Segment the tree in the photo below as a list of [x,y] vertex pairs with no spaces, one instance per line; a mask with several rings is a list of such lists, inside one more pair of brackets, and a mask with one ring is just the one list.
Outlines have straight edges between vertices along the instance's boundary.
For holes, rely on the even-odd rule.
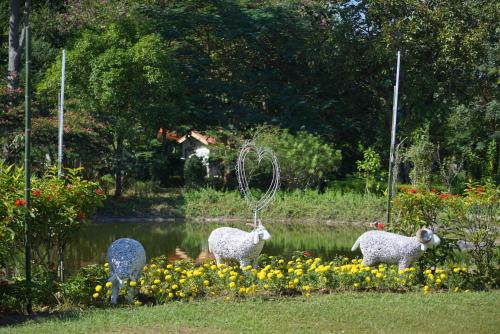
[[[182,102],[182,91],[177,70],[167,50],[167,46],[159,36],[153,33],[148,33],[146,28],[137,25],[129,19],[108,26],[102,33],[87,31],[76,42],[74,48],[67,53],[67,93],[69,97],[77,98],[80,105],[92,112],[93,117],[105,124],[113,137],[113,147],[115,158],[114,164],[116,185],[115,196],[121,196],[122,188],[123,155],[127,144],[133,145],[135,138],[144,131],[154,132],[160,127],[166,128],[166,124],[171,124],[179,112],[179,108]],[[59,85],[60,62],[56,62],[46,74],[45,78],[38,87],[40,95],[46,97],[55,96]]]

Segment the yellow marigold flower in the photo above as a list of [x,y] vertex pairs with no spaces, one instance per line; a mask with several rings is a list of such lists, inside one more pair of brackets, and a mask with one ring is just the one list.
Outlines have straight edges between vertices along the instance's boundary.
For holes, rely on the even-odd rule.
[[171,264],[169,264],[165,267],[168,269],[172,269],[173,267],[173,265]]
[[311,296],[311,294],[310,293],[306,293],[305,296],[306,298],[310,298]]
[[445,278],[446,280],[446,276],[443,272],[443,274],[440,274],[440,279],[444,280]]
[[230,288],[234,288],[236,286],[235,282],[230,282],[229,286]]
[[139,301],[135,301],[134,304],[134,305],[139,306],[143,305],[141,304],[143,303]]
[[252,269],[252,266],[250,265],[248,265],[243,269],[247,271]]
[[97,293],[95,293],[91,296],[95,299],[97,299],[99,297],[99,293],[95,292]]
[[210,268],[213,272],[214,271],[217,269],[217,266],[215,265],[211,265]]
[[428,275],[432,273],[433,272],[429,269],[428,269],[424,271],[424,274]]
[[129,286],[134,287],[138,284],[137,283],[136,281],[130,281],[129,284]]
[[462,266],[461,271],[466,272],[467,272],[467,268],[463,267]]
[[384,276],[380,273],[377,273],[376,276],[377,278],[381,278]]
[[281,272],[276,275],[276,276],[278,279],[282,279],[284,277],[282,273]]
[[460,272],[460,268],[456,267],[458,268],[454,268],[453,271],[455,273],[459,273]]
[[151,264],[150,268],[151,266],[151,269],[156,269],[157,267],[157,265],[155,264]]
[[101,285],[97,285],[95,288],[95,289],[96,292],[100,292],[102,290],[102,286]]
[[108,282],[104,285],[108,288],[111,288],[112,286],[112,282]]
[[104,263],[104,267],[107,268],[109,267],[109,263],[105,262],[107,263]]
[[294,284],[298,284],[299,283],[299,279],[297,278],[296,277],[293,281]]
[[266,277],[266,273],[264,272],[259,272],[257,276],[259,280],[264,280]]
[[295,273],[297,276],[302,276],[303,275],[303,271],[301,270],[296,270]]
[[455,287],[453,291],[456,292],[460,291],[459,290],[459,287]]
[[430,289],[430,287],[426,285],[425,285],[423,289],[425,291],[429,291]]
[[241,294],[245,294],[246,290],[245,287],[240,287],[239,292]]
[[171,291],[169,294],[168,292],[168,297],[172,299],[174,296],[174,295]]
[[274,277],[274,273],[268,273],[267,276],[268,279],[272,279]]
[[378,272],[378,270],[376,269],[374,269],[372,270],[371,271],[372,274],[377,274]]
[[157,285],[154,285],[154,283],[151,287],[152,291],[153,290],[157,289]]
[[158,279],[155,279],[153,283],[155,284],[159,284],[162,282]]
[[140,283],[140,285],[144,285],[145,284],[145,280],[141,280]]
[[415,277],[415,275],[413,274],[411,274],[407,277],[410,279],[414,279]]
[[356,288],[357,288],[361,285],[358,283],[354,283],[353,287],[354,286]]
[[175,285],[172,285],[172,290],[177,290],[178,289],[178,285],[177,284],[173,284]]
[[210,281],[208,280],[204,280],[203,283],[204,286],[209,286],[210,285]]
[[282,259],[281,258],[278,262],[278,264],[284,264],[284,260]]
[[292,261],[288,261],[287,265],[290,266],[295,262]]
[[182,298],[186,296],[185,295],[184,292],[180,291],[178,291],[178,296]]
[[404,270],[399,270],[398,274],[399,272],[399,275],[403,275],[405,273]]
[[365,281],[367,282],[371,282],[371,277],[367,276],[366,278],[365,276]]
[[428,277],[430,280],[434,280],[434,275],[433,274],[429,274]]
[[439,285],[441,283],[441,279],[439,278],[437,278],[435,282],[437,282],[435,283]]
[[263,288],[264,286],[264,289],[269,289],[269,285],[268,284],[264,284]]
[[166,274],[165,279],[167,282],[171,282],[172,280],[172,276],[171,275],[167,275]]
[[424,295],[426,295],[430,292],[429,291],[424,290]]
[[180,279],[179,282],[180,284],[184,284],[186,281],[186,279]]
[[232,281],[232,282],[236,281],[237,277],[235,276],[230,276],[230,281]]
[[385,267],[381,267],[383,268],[379,268],[379,272],[385,272],[386,268],[385,270]]
[[320,262],[321,260],[322,259],[318,257],[314,259],[314,262]]
[[148,266],[146,264],[143,268],[144,271],[147,271],[148,270]]
[[313,262],[313,260],[311,259],[309,259],[305,262],[308,264],[314,263]]
[[291,273],[295,270],[293,268],[289,268],[288,271],[288,273]]

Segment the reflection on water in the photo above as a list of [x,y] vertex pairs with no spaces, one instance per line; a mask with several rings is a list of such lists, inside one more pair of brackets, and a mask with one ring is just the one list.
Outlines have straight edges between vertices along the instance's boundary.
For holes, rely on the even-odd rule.
[[[94,224],[87,227],[81,232],[79,236],[65,251],[65,267],[70,273],[85,265],[104,262],[108,246],[115,240],[122,237],[127,237],[135,239],[141,242],[145,248],[148,259],[161,255],[166,255],[172,258],[183,258],[187,257],[193,259],[206,258],[208,246],[207,238],[213,229],[222,226],[229,225],[246,230],[251,228],[242,224],[188,223],[111,223],[109,224]],[[310,251],[313,255],[329,259],[339,255],[347,255],[351,257],[361,253],[352,253],[350,249],[356,239],[365,229],[357,227],[336,227],[310,224],[304,225],[295,225],[274,223],[265,225],[273,238],[265,244],[263,252],[270,255],[281,255],[289,258],[296,251]]]

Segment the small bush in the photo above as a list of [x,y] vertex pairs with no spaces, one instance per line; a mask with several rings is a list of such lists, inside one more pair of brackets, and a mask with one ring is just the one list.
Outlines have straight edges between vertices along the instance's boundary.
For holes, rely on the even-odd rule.
[[204,179],[207,173],[205,164],[203,163],[203,159],[194,155],[186,160],[184,168],[184,173],[185,185],[191,188],[195,188],[203,186],[205,182]]

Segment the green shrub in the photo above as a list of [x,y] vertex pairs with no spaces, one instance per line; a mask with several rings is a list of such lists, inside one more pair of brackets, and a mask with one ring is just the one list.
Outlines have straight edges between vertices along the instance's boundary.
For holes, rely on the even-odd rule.
[[192,188],[196,188],[204,185],[205,181],[204,181],[206,174],[206,167],[203,162],[202,158],[201,158],[194,155],[186,160],[184,167],[184,177],[186,186]]
[[479,284],[494,285],[498,275],[497,260],[498,251],[495,243],[500,235],[499,197],[500,191],[499,187],[490,183],[483,186],[475,185],[470,185],[463,195],[453,195],[446,193],[441,193],[433,189],[429,191],[412,188],[403,190],[393,201],[395,220],[388,226],[389,230],[407,235],[414,235],[418,228],[426,226],[435,228],[442,241],[441,245],[426,252],[420,261],[421,266],[435,265],[457,261],[458,240],[468,244],[472,249],[464,254],[475,266],[476,273],[479,277]]
[[[90,218],[106,196],[97,183],[83,180],[80,175],[81,169],[66,169],[64,177],[58,177],[56,169],[52,167],[42,178],[32,177],[31,206],[30,214],[31,218],[32,246],[34,253],[33,258],[36,263],[46,263],[49,267],[53,262],[50,258],[51,254],[65,247],[84,224],[88,223]],[[22,169],[0,164],[0,257],[0,266],[6,266],[12,257],[11,253],[15,251],[22,252],[24,248],[24,221],[25,211],[24,186],[24,173]]]

